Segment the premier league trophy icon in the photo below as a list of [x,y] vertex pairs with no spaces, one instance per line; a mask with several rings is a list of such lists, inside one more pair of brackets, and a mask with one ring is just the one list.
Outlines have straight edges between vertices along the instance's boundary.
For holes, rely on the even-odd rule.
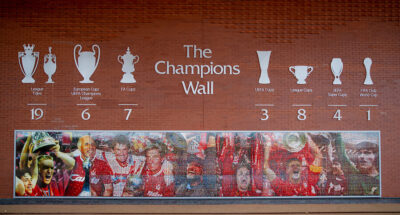
[[44,71],[48,76],[48,81],[45,83],[54,83],[54,82],[51,78],[51,76],[55,73],[56,69],[56,55],[52,54],[51,51],[52,47],[49,47],[49,54],[45,55],[44,60],[44,66],[43,64]]
[[22,72],[25,76],[22,81],[22,83],[35,83],[35,81],[32,77],[36,70],[39,60],[39,52],[33,52],[33,50],[35,46],[34,44],[30,45],[26,45],[24,44],[23,46],[25,51],[23,52],[18,52],[18,61]]
[[[97,68],[100,57],[100,47],[96,44],[95,43],[92,47],[93,52],[88,51],[82,52],[81,53],[82,47],[79,43],[74,48],[74,58],[76,66],[78,70],[84,79],[84,80],[80,81],[80,83],[94,83],[94,82],[90,80],[91,75],[95,72],[96,68]],[[79,46],[78,57],[78,59],[76,59],[76,51]],[[96,53],[95,48],[97,48],[98,52],[98,55],[96,60],[95,55]]]
[[271,51],[257,51],[259,61],[261,72],[259,80],[259,84],[270,84],[270,80],[268,74],[269,58],[270,60]]
[[342,83],[339,77],[340,77],[341,74],[343,69],[343,64],[340,58],[333,58],[331,64],[331,69],[335,79],[334,78],[333,84],[336,85],[341,85]]
[[364,83],[364,85],[373,85],[373,82],[370,75],[370,71],[372,63],[372,62],[371,58],[365,58],[364,60],[364,64],[366,71],[366,77]]
[[128,47],[125,54],[123,56],[119,55],[117,58],[118,62],[122,64],[122,70],[125,74],[124,73],[123,77],[120,82],[123,83],[136,83],[136,81],[131,73],[132,73],[135,71],[134,64],[138,63],[139,61],[139,56],[137,55],[133,56],[130,51],[130,48]]
[[[310,75],[313,70],[313,67],[311,66],[290,66],[289,69],[290,72],[295,76],[297,80],[297,84],[306,84],[306,83],[305,79]],[[308,72],[309,68],[311,70]]]

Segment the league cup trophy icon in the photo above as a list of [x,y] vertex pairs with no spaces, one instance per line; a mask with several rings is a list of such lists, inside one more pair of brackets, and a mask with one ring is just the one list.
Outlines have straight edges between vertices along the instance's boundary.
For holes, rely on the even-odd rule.
[[132,73],[135,71],[134,64],[138,63],[139,61],[139,56],[135,55],[135,56],[132,55],[130,51],[130,48],[128,47],[126,52],[124,56],[119,55],[117,58],[118,62],[122,64],[122,70],[125,74],[124,73],[123,77],[120,82],[123,83],[136,83],[136,81],[131,73]]
[[373,85],[373,82],[370,75],[370,71],[372,63],[372,62],[371,58],[365,58],[364,60],[364,64],[366,71],[366,77],[364,83],[364,85]]
[[54,82],[51,78],[51,76],[55,73],[56,69],[56,55],[52,54],[51,51],[52,47],[49,47],[49,54],[45,55],[44,59],[44,63],[43,68],[44,66],[44,71],[48,76],[48,81],[45,83],[54,83]]
[[[311,66],[290,66],[289,69],[290,72],[295,76],[297,80],[297,84],[306,84],[305,79],[310,75],[313,70],[313,67]],[[309,68],[311,70],[308,72]]]
[[22,72],[25,76],[22,81],[22,83],[35,83],[35,81],[32,77],[36,70],[39,60],[39,52],[33,52],[33,50],[35,46],[34,44],[30,45],[26,45],[24,44],[23,46],[25,51],[23,52],[18,52],[18,61]]
[[259,80],[259,84],[270,84],[270,80],[268,74],[269,58],[270,60],[271,51],[257,51],[259,61],[261,72]]
[[[81,53],[82,47],[79,43],[74,48],[74,58],[76,66],[78,70],[84,79],[84,80],[80,81],[80,83],[94,83],[94,82],[90,80],[91,75],[93,74],[96,69],[97,68],[100,57],[100,47],[96,44],[95,43],[92,47],[93,52],[88,51],[82,52]],[[76,51],[79,46],[78,57],[78,61],[76,58]],[[97,48],[98,52],[97,60],[95,57],[96,51],[95,53],[95,48]]]
[[339,77],[341,75],[343,68],[343,64],[340,58],[333,58],[331,64],[331,69],[335,79],[334,78],[333,84],[336,85],[341,85],[342,83]]

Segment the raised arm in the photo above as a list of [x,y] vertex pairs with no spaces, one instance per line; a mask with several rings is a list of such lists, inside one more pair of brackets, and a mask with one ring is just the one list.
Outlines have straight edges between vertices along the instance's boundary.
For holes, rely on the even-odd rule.
[[66,166],[67,169],[70,170],[74,167],[75,163],[75,159],[66,153],[61,152],[59,144],[58,144],[54,146],[49,150],[52,151],[55,153],[56,157],[60,158]]
[[264,153],[264,173],[269,181],[272,181],[277,177],[275,173],[272,169],[270,169],[269,163],[269,159],[270,149],[272,145],[271,139],[268,137],[266,137],[266,141]]
[[320,167],[322,166],[322,161],[323,157],[321,152],[320,151],[318,147],[315,143],[311,138],[308,138],[308,142],[311,152],[314,156],[314,160],[312,164],[313,166]]

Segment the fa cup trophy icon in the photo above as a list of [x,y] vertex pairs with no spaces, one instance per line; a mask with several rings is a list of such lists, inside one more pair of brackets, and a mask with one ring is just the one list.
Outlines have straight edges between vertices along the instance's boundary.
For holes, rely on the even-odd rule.
[[[95,72],[96,68],[97,68],[100,57],[100,47],[96,44],[95,43],[92,47],[93,52],[88,51],[82,52],[81,53],[82,47],[79,43],[74,48],[74,58],[76,66],[78,70],[84,79],[84,80],[80,81],[80,83],[94,83],[94,82],[90,80],[91,75]],[[78,55],[78,59],[76,59],[76,51],[79,46]],[[97,48],[98,52],[98,55],[96,60],[95,55],[96,53],[95,48]]]
[[35,83],[35,81],[32,77],[36,70],[39,60],[39,52],[33,52],[33,50],[35,46],[34,44],[30,45],[26,45],[24,44],[23,46],[25,51],[23,52],[18,52],[18,61],[22,72],[25,76],[22,81],[22,83]]
[[44,71],[48,76],[48,81],[45,83],[54,83],[54,82],[51,78],[51,76],[55,73],[56,69],[56,56],[53,54],[51,52],[52,47],[49,47],[49,54],[45,55],[44,59],[44,63],[43,68],[44,66]]
[[343,68],[343,64],[340,58],[333,58],[331,64],[331,69],[335,79],[334,78],[333,84],[336,85],[341,85],[342,83],[339,77],[341,75]]
[[131,73],[132,73],[135,71],[134,64],[138,63],[139,61],[139,56],[135,55],[135,56],[132,55],[130,51],[130,48],[128,47],[125,54],[123,56],[119,55],[117,58],[118,62],[122,64],[122,70],[125,74],[124,73],[123,77],[120,82],[123,83],[136,83],[136,81]]
[[[297,80],[297,84],[306,84],[306,83],[305,79],[310,75],[313,70],[313,67],[311,66],[290,66],[289,69],[290,72],[295,76]],[[308,72],[309,68],[311,70]]]
[[259,80],[259,84],[270,84],[270,80],[268,74],[269,58],[270,60],[271,51],[257,51],[259,61],[261,72]]
[[364,64],[366,71],[366,77],[364,83],[364,85],[373,85],[373,82],[370,75],[370,71],[372,63],[372,62],[371,58],[365,58],[364,60]]

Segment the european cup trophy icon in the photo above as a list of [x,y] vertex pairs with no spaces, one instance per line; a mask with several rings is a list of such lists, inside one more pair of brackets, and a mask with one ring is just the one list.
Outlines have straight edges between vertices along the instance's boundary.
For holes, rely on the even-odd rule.
[[334,76],[334,79],[333,84],[336,85],[341,85],[342,83],[339,77],[340,77],[341,74],[343,69],[343,64],[340,58],[333,58],[331,64],[331,69]]
[[118,62],[122,64],[122,70],[125,74],[124,73],[123,77],[120,82],[123,83],[136,83],[136,81],[134,77],[131,73],[133,73],[135,70],[134,64],[138,63],[139,59],[139,56],[135,55],[134,57],[131,53],[129,47],[128,47],[126,52],[123,56],[119,55],[117,59],[118,61]]
[[259,84],[270,84],[270,80],[268,74],[269,58],[270,60],[271,51],[257,51],[259,61],[261,72],[259,80]]
[[49,47],[49,54],[45,55],[44,59],[44,63],[43,65],[44,71],[48,76],[48,81],[45,83],[54,83],[54,82],[51,78],[51,76],[55,73],[56,69],[56,55],[52,54],[51,50],[52,48],[53,47]]
[[[97,68],[100,57],[100,47],[96,44],[95,43],[92,47],[93,52],[88,51],[82,52],[81,53],[82,47],[79,43],[74,48],[74,56],[75,64],[78,70],[84,79],[84,80],[80,81],[80,83],[94,83],[94,82],[90,80],[91,75],[95,72],[96,68]],[[97,48],[98,52],[97,60],[95,57],[96,52],[95,48]],[[78,47],[79,49],[78,54],[78,58],[76,58],[76,51]]]
[[39,60],[39,52],[33,52],[33,50],[35,46],[34,44],[30,45],[25,45],[24,43],[23,48],[24,46],[24,52],[18,52],[18,60],[20,67],[21,70],[25,77],[23,78],[22,83],[35,83],[35,81],[33,78],[33,76],[36,70]]

